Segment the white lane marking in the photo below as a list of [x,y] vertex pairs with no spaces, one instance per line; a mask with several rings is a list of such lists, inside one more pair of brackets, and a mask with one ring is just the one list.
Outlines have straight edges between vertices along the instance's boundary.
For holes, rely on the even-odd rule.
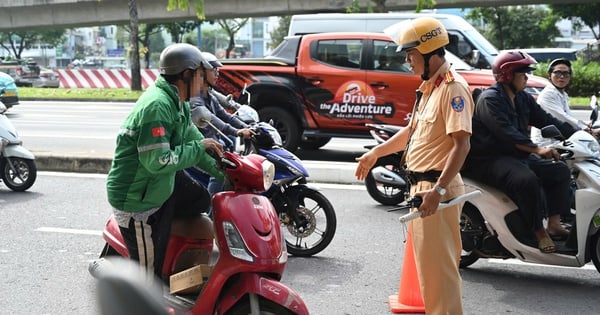
[[100,236],[102,235],[102,231],[95,230],[73,229],[63,228],[45,227],[41,227],[34,230],[37,231],[42,232],[57,233],[68,234],[89,235]]
[[40,171],[42,172],[38,172],[38,175],[50,176],[61,177],[69,177],[88,178],[98,178],[105,179],[107,178],[107,174],[85,173],[63,172],[62,172]]
[[30,133],[24,132],[26,133],[19,133],[20,138],[60,138],[77,139],[81,139],[104,140],[112,140],[116,139],[116,132],[114,135],[106,136],[88,136],[77,134],[79,135],[65,134],[58,134],[46,133],[42,134]]
[[505,260],[501,259],[487,259],[488,262],[496,264],[516,265],[527,266],[533,266],[533,265],[542,267],[551,268],[564,268],[571,269],[576,268],[596,271],[596,270],[595,266],[591,263],[589,263],[581,267],[562,266],[541,264],[525,262],[515,259],[509,259]]

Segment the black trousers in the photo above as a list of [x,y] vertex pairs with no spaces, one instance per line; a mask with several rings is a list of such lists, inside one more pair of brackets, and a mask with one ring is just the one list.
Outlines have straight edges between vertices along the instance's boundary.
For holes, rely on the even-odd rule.
[[466,164],[466,169],[462,171],[464,175],[501,190],[511,198],[519,208],[528,226],[534,231],[538,230],[543,227],[543,217],[559,214],[567,216],[570,212],[571,203],[573,196],[573,192],[571,188],[571,178],[568,166],[563,162],[543,159],[531,154],[528,158],[520,159],[509,156],[501,156],[488,159],[468,160]]
[[119,227],[123,236],[130,255],[130,259],[138,261],[144,267],[156,275],[160,279],[162,275],[162,269],[171,230],[171,224],[174,219],[191,219],[209,210],[211,198],[206,188],[196,183],[187,176],[182,170],[176,173],[174,190],[172,194],[162,206],[144,222],[138,221],[131,219],[127,228]]

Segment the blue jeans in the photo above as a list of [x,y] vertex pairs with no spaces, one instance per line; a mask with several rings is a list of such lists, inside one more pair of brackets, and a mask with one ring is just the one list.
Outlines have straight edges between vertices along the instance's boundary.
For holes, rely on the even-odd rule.
[[218,180],[214,177],[210,177],[207,189],[208,189],[209,194],[212,196],[216,193],[222,191],[224,187],[224,182]]

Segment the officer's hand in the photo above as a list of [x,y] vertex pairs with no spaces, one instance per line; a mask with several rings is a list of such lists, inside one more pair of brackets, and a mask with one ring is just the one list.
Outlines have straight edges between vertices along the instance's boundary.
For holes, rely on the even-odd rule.
[[358,163],[355,173],[355,177],[356,176],[358,180],[364,180],[368,174],[369,172],[376,162],[378,158],[373,152],[372,150],[363,154],[362,156],[355,159]]
[[240,129],[236,132],[236,136],[241,137],[245,139],[248,139],[254,135],[256,134],[250,129],[248,128],[242,128],[244,129]]
[[422,218],[435,214],[441,200],[441,196],[438,192],[433,189],[429,190],[415,193],[415,196],[420,196],[424,199],[418,209],[422,212],[421,217]]
[[213,158],[218,159],[222,158],[223,154],[223,145],[219,142],[214,139],[210,138],[206,138],[202,140],[201,140],[205,147],[205,149]]

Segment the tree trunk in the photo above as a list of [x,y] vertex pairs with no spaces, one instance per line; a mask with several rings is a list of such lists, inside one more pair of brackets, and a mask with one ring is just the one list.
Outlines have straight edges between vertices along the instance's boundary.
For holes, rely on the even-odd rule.
[[137,0],[129,0],[128,5],[129,5],[130,25],[130,36],[129,41],[131,46],[130,55],[131,86],[131,91],[142,91],[140,65],[139,48],[138,31],[139,33],[138,25],[138,21]]

